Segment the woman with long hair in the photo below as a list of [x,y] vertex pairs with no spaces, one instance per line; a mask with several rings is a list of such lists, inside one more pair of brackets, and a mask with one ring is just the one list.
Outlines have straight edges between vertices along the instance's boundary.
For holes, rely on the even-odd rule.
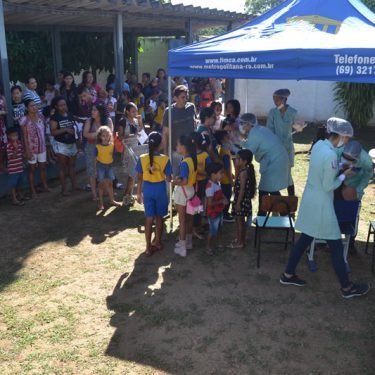
[[60,93],[61,97],[65,99],[68,109],[68,110],[71,114],[75,115],[77,114],[78,106],[78,93],[77,86],[75,82],[73,74],[70,72],[65,72],[63,76],[63,80],[61,85],[60,88]]
[[75,165],[77,150],[75,132],[75,122],[73,116],[69,111],[66,101],[62,96],[52,99],[51,106],[55,111],[50,120],[51,133],[54,138],[53,147],[55,154],[57,155],[59,167],[59,177],[62,189],[62,195],[65,196],[69,195],[69,194],[66,188],[65,177],[65,170],[67,166],[72,186],[72,190],[76,190],[76,182]]

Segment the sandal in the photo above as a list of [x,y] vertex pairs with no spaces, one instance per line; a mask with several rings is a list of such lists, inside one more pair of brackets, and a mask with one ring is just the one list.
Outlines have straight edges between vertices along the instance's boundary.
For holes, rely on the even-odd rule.
[[163,250],[163,245],[161,244],[157,245],[155,244],[151,244],[151,251],[152,253]]
[[238,240],[236,240],[232,242],[225,247],[232,249],[238,249],[243,248],[246,246],[243,244],[241,244],[236,241]]
[[205,251],[207,255],[214,255],[214,253],[213,249],[209,248],[205,248],[207,249]]
[[146,257],[150,257],[153,253],[152,249],[148,249],[150,250],[146,250],[144,253]]
[[25,202],[21,201],[14,201],[13,200],[12,205],[17,206],[24,206],[25,204]]

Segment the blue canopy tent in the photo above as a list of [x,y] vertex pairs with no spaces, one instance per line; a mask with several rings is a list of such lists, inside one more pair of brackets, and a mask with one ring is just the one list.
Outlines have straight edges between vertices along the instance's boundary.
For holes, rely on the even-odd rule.
[[173,76],[194,76],[265,79],[321,80],[375,83],[375,14],[358,0],[288,0],[277,7],[237,29],[205,41],[168,51],[168,73]]
[[[375,15],[359,0],[287,0],[270,11],[235,30],[197,43],[168,51],[168,76],[245,78],[260,79],[313,80],[375,83]],[[171,104],[171,95],[169,91],[169,107]],[[171,114],[169,110],[169,124],[171,124]],[[168,147],[171,153],[171,142]]]

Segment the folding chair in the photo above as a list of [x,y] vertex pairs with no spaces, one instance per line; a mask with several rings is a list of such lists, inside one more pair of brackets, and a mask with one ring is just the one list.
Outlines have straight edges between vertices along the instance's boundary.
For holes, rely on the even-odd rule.
[[[334,206],[340,229],[343,236],[344,254],[344,259],[346,267],[347,273],[351,272],[347,259],[351,236],[356,236],[358,230],[359,218],[361,203],[360,201],[354,201],[334,200]],[[325,240],[318,239],[314,239],[307,253],[308,261],[309,268],[311,272],[316,272],[317,268],[316,264],[314,260],[314,255],[315,247],[316,243],[325,243]]]
[[[257,250],[257,268],[260,268],[260,253],[261,243],[279,243],[284,244],[284,249],[286,250],[289,242],[292,246],[295,238],[294,221],[293,216],[297,210],[298,198],[296,197],[274,196],[263,196],[261,204],[261,210],[267,213],[266,216],[257,216],[255,220],[255,235],[254,246]],[[285,241],[262,241],[262,233],[267,230],[280,230],[286,232],[286,236]],[[289,241],[289,232],[291,232],[292,240]],[[271,214],[278,214],[281,216],[271,216]]]
[[372,273],[374,273],[375,259],[375,221],[370,221],[370,223],[368,233],[365,250],[365,253],[368,254],[368,248],[371,234],[373,235],[373,239],[372,258],[371,269]]

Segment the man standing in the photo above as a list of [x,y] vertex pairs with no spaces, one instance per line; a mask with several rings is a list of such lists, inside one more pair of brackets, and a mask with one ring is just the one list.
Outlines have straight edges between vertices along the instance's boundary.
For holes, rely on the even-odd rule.
[[173,93],[174,95],[175,102],[170,108],[168,107],[164,113],[162,135],[163,133],[163,148],[165,153],[168,153],[169,137],[169,126],[168,121],[169,111],[171,111],[171,121],[172,167],[174,176],[178,176],[178,167],[182,157],[176,151],[176,146],[179,138],[183,135],[188,135],[195,130],[196,122],[196,116],[195,107],[193,103],[187,101],[188,97],[188,90],[185,85],[180,85],[175,88]]
[[43,104],[40,97],[36,91],[37,87],[37,82],[35,78],[31,76],[28,76],[25,81],[26,89],[24,90],[23,97],[23,101],[32,100],[37,106],[39,113],[41,113],[43,109]]

